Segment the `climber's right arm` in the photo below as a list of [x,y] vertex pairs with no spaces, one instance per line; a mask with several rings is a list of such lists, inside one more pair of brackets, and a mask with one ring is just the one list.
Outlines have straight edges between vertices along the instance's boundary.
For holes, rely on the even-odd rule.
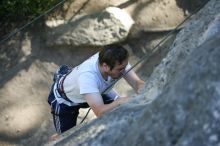
[[89,94],[84,94],[84,96],[87,102],[97,117],[99,117],[105,113],[109,111],[110,111],[116,107],[117,107],[122,104],[127,102],[132,98],[130,97],[122,97],[124,98],[120,97],[116,99],[116,100],[109,104],[104,104],[102,97],[100,94],[101,93],[87,93]]

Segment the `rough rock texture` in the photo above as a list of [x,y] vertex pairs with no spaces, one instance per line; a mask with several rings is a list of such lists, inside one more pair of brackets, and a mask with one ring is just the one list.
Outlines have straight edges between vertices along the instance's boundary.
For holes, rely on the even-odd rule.
[[[167,29],[170,29],[174,27],[182,21],[187,14],[189,14],[199,6],[204,0],[148,0],[107,0],[98,1],[94,0],[83,0],[79,1],[75,1],[70,4],[66,3],[65,9],[66,8],[70,7],[69,5],[79,5],[79,2],[81,7],[77,7],[75,6],[74,9],[69,9],[65,15],[65,19],[69,20],[70,19],[77,13],[86,14],[90,14],[94,12],[97,12],[107,7],[112,6],[118,7],[124,10],[130,14],[135,21],[134,28],[132,32],[135,33],[138,31],[155,31]],[[163,13],[160,12],[163,11]]]
[[[104,45],[122,41],[126,38],[128,34],[130,29],[134,22],[130,16],[124,11],[118,8],[114,7],[109,7],[104,10],[104,11],[87,16],[82,17],[76,20],[71,21],[62,25],[60,25],[55,28],[51,30],[47,37],[47,43],[49,46],[58,45],[63,46],[61,45],[82,46],[102,46]],[[50,22],[47,22],[48,26],[51,25]]]
[[146,85],[145,90],[148,91],[144,93],[145,98],[145,102],[148,102],[148,100],[152,100],[158,96],[162,92],[164,88],[173,78],[173,77],[176,73],[176,71],[180,69],[181,64],[183,64],[187,56],[198,46],[202,44],[207,36],[208,32],[211,34],[211,32],[213,33],[217,32],[212,29],[212,31],[209,31],[211,27],[215,24],[215,25],[220,23],[219,22],[215,20],[218,19],[219,15],[220,2],[219,1],[211,0],[204,8],[195,15],[185,24],[184,25],[185,27],[178,34],[173,44],[170,48],[170,50],[166,57],[164,58],[160,64],[154,71],[148,81]]
[[220,145],[220,87],[220,68],[218,64],[220,61],[220,38],[219,17],[220,1],[216,0],[211,0],[205,7],[188,22],[178,35],[167,56],[157,68],[149,79],[141,95],[133,102],[122,106],[98,119],[91,122],[83,127],[76,128],[63,135],[61,139],[50,145],[86,145],[90,146],[109,145],[133,145],[164,146],[177,145],[182,146],[187,145],[199,146],[216,145]]

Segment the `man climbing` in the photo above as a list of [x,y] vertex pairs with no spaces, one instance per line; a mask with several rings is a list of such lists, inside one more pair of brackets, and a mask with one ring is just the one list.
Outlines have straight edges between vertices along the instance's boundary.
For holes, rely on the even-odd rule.
[[[75,126],[79,112],[79,108],[91,107],[96,116],[98,117],[113,109],[121,104],[129,101],[132,97],[121,97],[112,89],[115,81],[123,75],[125,79],[138,94],[139,90],[143,87],[144,83],[136,74],[133,70],[132,70],[125,74],[129,69],[131,67],[128,62],[128,51],[119,45],[108,45],[102,49],[99,53],[97,53],[81,64],[72,69],[66,68],[65,75],[58,77],[55,80],[48,98],[48,103],[50,104],[52,111],[54,123],[57,133],[62,133],[71,128]],[[62,72],[62,68],[58,71]]]

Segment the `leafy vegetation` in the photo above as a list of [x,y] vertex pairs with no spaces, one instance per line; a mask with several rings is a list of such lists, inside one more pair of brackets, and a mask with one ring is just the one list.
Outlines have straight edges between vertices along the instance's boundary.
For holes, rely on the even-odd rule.
[[40,15],[41,14],[52,7],[52,6],[56,4],[61,0],[1,0],[0,3],[0,16],[1,22],[7,21],[14,22],[20,21],[22,20],[26,20],[26,21]]

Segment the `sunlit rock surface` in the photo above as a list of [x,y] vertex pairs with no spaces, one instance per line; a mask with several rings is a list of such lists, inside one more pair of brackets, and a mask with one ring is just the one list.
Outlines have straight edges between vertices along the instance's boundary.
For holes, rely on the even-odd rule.
[[58,25],[60,22],[47,22],[48,26],[50,26],[59,25],[56,28],[52,27],[50,33],[48,33],[47,40],[47,44],[50,46],[58,45],[59,46],[71,45],[72,46],[101,46],[125,40],[128,34],[130,29],[134,22],[132,18],[124,11],[118,8],[114,7],[109,7],[99,13],[96,13],[79,18],[79,19],[68,22],[69,23],[62,22],[64,24]]

